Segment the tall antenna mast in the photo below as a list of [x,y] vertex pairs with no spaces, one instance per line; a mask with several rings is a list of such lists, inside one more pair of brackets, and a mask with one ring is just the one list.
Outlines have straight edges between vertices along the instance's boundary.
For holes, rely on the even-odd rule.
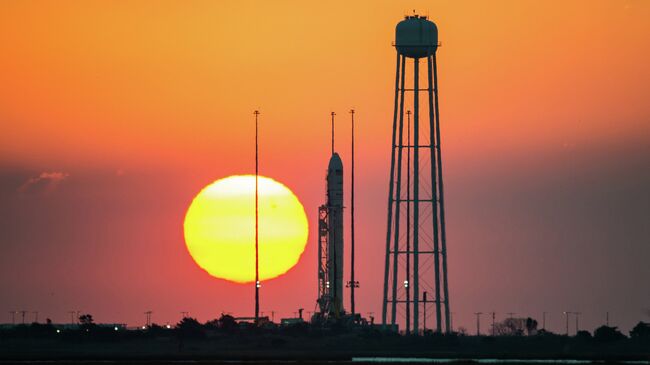
[[331,114],[331,146],[332,156],[334,153],[334,117],[336,114],[336,113],[332,111]]
[[255,120],[255,323],[258,324],[259,320],[259,290],[260,286],[259,275],[259,199],[258,183],[259,171],[258,146],[258,117],[260,113],[258,110],[254,110]]
[[355,313],[355,288],[358,284],[355,280],[355,234],[354,211],[354,188],[355,184],[354,175],[355,168],[354,149],[354,117],[355,109],[350,109],[351,119],[351,131],[352,135],[351,150],[351,217],[351,266],[350,289],[350,299],[351,313],[354,319]]

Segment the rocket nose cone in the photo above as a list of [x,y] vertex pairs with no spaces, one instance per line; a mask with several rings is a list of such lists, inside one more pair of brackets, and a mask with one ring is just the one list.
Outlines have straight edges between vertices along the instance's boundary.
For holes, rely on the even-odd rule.
[[329,163],[328,170],[332,171],[333,170],[338,170],[342,171],[343,170],[343,166],[342,161],[338,153],[334,153],[330,159]]

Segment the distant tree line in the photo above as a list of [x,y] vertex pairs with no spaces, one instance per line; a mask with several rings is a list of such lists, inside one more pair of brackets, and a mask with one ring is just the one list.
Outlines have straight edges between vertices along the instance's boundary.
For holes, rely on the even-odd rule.
[[[238,321],[231,315],[223,314],[218,318],[202,323],[191,317],[184,317],[177,324],[162,326],[155,323],[135,330],[126,330],[122,328],[105,326],[96,324],[91,314],[83,314],[78,317],[78,326],[70,328],[61,328],[54,325],[49,318],[44,324],[37,323],[18,325],[0,330],[0,336],[5,337],[17,336],[21,337],[64,336],[97,336],[101,337],[130,336],[176,336],[180,338],[203,338],[218,334],[222,335],[256,333],[274,333],[293,336],[324,330],[321,326],[311,324],[307,322],[300,322],[282,326],[264,319],[256,324],[244,321]],[[522,337],[526,336],[547,337],[567,337],[538,328],[538,323],[534,318],[507,318],[494,324],[490,331],[491,335],[499,337]],[[650,323],[638,322],[629,333],[629,337],[622,333],[617,327],[603,326],[596,328],[592,334],[588,331],[579,331],[573,338],[598,342],[613,342],[629,339],[646,341],[650,342]],[[354,331],[376,336],[397,334],[382,332],[379,326],[367,326],[354,329],[343,326],[335,326],[325,329],[325,332],[333,335],[346,333]],[[468,337],[466,329],[460,328],[453,336]],[[430,331],[424,332],[425,336],[444,336]]]

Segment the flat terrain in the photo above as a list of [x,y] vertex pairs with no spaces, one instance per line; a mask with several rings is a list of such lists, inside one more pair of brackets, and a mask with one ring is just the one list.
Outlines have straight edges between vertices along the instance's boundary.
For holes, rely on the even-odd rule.
[[335,335],[309,331],[288,334],[270,333],[215,333],[192,337],[183,336],[172,330],[156,334],[139,331],[110,332],[90,334],[79,332],[61,333],[36,336],[0,336],[0,360],[7,361],[33,360],[88,361],[92,360],[117,361],[145,361],[157,363],[183,363],[185,359],[195,362],[218,363],[222,361],[277,361],[281,363],[289,361],[313,361],[313,363],[348,362],[355,358],[373,358],[377,357],[398,358],[475,359],[569,359],[618,361],[627,360],[650,361],[650,342],[646,339],[626,339],[608,342],[599,342],[590,337],[585,339],[562,336],[517,336],[495,337],[457,336],[429,336],[409,337],[372,332],[348,333]]

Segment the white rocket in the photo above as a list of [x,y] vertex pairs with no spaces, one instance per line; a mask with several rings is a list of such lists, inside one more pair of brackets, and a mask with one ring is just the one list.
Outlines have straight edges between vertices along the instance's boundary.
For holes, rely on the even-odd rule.
[[343,311],[343,274],[344,262],[343,257],[344,253],[343,210],[343,165],[340,157],[337,153],[333,153],[329,163],[327,177],[327,193],[328,225],[329,229],[328,236],[328,251],[329,257],[327,258],[329,271],[328,275],[330,283],[331,306],[330,310],[338,314]]

